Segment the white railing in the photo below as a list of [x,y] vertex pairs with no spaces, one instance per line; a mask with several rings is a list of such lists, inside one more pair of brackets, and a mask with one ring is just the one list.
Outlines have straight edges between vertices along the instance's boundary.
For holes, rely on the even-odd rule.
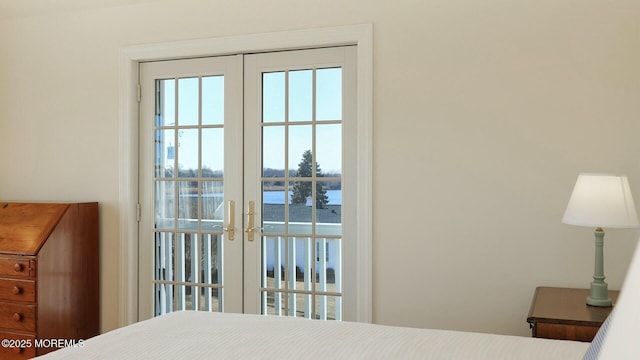
[[[264,222],[262,249],[262,308],[264,313],[322,319],[342,319],[342,253],[340,224],[316,224],[316,235],[311,234],[311,223],[289,223],[287,232],[283,222]],[[222,307],[222,273],[218,271],[222,258],[220,234],[198,233],[197,221],[183,220],[178,223],[179,229],[186,232],[157,232],[155,242],[155,308],[156,315],[179,310],[194,310],[219,311]],[[222,221],[207,221],[202,224],[209,229],[221,226]],[[158,229],[173,228],[171,221],[158,225]]]
[[218,235],[212,234],[177,233],[177,241],[173,241],[174,234],[169,232],[161,232],[156,234],[155,255],[155,313],[158,315],[178,310],[194,310],[217,311],[221,308],[221,298],[219,294],[222,287],[220,283],[217,270],[222,261],[222,252],[218,250]]
[[264,313],[272,313],[277,315],[300,316],[308,318],[340,320],[342,315],[341,296],[342,288],[341,283],[342,273],[341,248],[340,239],[330,238],[315,238],[315,245],[312,237],[299,237],[265,236],[262,257],[262,308]]

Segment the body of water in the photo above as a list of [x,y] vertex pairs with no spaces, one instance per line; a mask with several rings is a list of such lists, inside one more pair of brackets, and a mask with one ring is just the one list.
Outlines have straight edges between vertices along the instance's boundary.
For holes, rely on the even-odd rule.
[[[265,191],[263,196],[263,200],[265,204],[285,204],[285,191],[283,190],[281,191]],[[328,198],[328,205],[341,205],[341,190],[327,190],[326,194]],[[288,191],[287,202],[291,204],[292,191]]]

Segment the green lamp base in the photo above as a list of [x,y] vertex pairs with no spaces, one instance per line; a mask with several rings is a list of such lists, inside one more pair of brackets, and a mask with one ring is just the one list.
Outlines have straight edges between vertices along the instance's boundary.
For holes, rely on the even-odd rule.
[[595,231],[595,270],[591,284],[590,290],[590,294],[585,301],[588,305],[600,307],[608,307],[612,306],[612,301],[608,296],[608,286],[605,281],[603,258],[603,248],[604,230],[599,227]]
[[587,305],[599,307],[610,307],[612,306],[612,302],[611,298],[603,298],[605,299],[599,298],[593,298],[590,296],[586,298],[586,301]]
[[603,281],[604,277],[594,276],[594,281],[591,283],[590,294],[586,299],[587,305],[601,307],[608,307],[612,306],[612,300],[608,296],[608,284]]

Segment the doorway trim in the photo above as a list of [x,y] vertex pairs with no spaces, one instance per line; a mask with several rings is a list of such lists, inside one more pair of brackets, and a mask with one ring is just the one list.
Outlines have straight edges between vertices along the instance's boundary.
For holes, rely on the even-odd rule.
[[373,67],[373,29],[371,24],[355,25],[202,39],[128,46],[121,49],[120,58],[119,107],[120,111],[119,126],[119,214],[120,256],[119,279],[119,325],[124,326],[137,321],[137,301],[138,277],[137,273],[138,251],[138,180],[139,176],[138,151],[139,86],[138,81],[138,63],[146,61],[285,50],[342,45],[357,45],[357,177],[358,181],[357,198],[358,217],[356,221],[358,256],[357,322],[372,322],[372,179]]

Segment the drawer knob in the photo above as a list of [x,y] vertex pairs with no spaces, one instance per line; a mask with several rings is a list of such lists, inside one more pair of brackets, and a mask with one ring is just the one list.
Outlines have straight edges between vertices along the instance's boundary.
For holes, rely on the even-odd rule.
[[12,317],[15,322],[18,322],[22,320],[23,318],[21,314],[19,313],[14,313]]
[[12,290],[12,292],[14,295],[18,295],[22,293],[22,289],[20,287],[16,286],[14,286]]
[[14,270],[15,272],[19,272],[23,271],[23,265],[18,263],[17,262],[14,266]]

